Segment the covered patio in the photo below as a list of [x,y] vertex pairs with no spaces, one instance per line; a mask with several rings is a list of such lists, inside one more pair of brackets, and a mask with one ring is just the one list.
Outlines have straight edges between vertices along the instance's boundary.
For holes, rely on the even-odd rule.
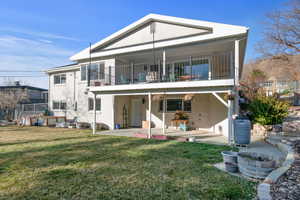
[[[143,89],[133,91],[127,88],[123,90],[113,91],[98,90],[92,92],[96,95],[114,94],[113,101],[114,102],[112,111],[113,125],[113,130],[100,133],[105,134],[112,134],[130,136],[136,133],[141,133],[146,134],[149,139],[154,135],[176,136],[185,137],[196,136],[196,138],[212,138],[216,139],[216,135],[221,137],[217,139],[222,144],[230,142],[230,136],[232,128],[232,116],[234,112],[234,102],[231,100],[226,100],[226,96],[232,92],[231,87],[207,87],[173,88],[165,89],[159,88],[146,91]],[[183,129],[178,126],[174,126],[174,117],[178,109],[188,115],[188,129]],[[174,104],[174,99],[179,102]],[[95,122],[97,117],[94,112]],[[186,100],[187,96],[191,99]],[[94,133],[97,131],[94,128]]]

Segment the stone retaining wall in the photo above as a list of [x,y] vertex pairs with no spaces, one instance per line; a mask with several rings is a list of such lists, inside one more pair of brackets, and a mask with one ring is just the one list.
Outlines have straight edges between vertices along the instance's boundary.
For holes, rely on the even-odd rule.
[[281,166],[270,173],[261,184],[258,185],[257,192],[257,196],[259,200],[272,200],[271,192],[271,188],[272,184],[276,183],[276,182],[282,175],[286,173],[289,168],[290,170],[290,168],[295,160],[295,156],[293,146],[293,141],[286,140],[282,140],[278,142],[278,140],[273,140],[269,138],[265,140],[271,144],[275,146],[287,156]]

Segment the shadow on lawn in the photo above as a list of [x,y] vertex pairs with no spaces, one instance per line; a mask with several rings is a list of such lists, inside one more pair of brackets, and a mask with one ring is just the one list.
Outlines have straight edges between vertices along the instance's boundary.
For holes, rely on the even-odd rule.
[[8,142],[6,143],[0,142],[0,147],[3,146],[15,145],[30,144],[35,143],[46,142],[59,141],[68,140],[75,139],[79,139],[86,138],[86,136],[81,136],[83,137],[65,137],[59,138],[49,139],[43,140],[41,139],[29,140],[18,142]]
[[31,187],[25,187],[26,183],[19,183],[22,191],[8,193],[0,198],[7,199],[128,199],[239,199],[247,199],[250,191],[244,188],[248,183],[237,178],[230,177],[214,169],[210,164],[221,160],[220,152],[228,147],[203,144],[182,143],[174,141],[160,141],[120,137],[101,136],[92,138],[92,141],[79,142],[34,148],[21,152],[12,152],[0,154],[0,158],[6,158],[2,165],[2,173],[6,173],[12,170],[20,170],[19,166],[23,166],[25,171],[32,175],[25,181],[32,181]]

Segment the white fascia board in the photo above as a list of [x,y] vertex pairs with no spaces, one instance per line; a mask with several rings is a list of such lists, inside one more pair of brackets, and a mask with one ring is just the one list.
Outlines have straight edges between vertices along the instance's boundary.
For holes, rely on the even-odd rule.
[[[247,27],[231,25],[212,22],[173,17],[154,14],[150,14],[146,16],[128,26],[100,41],[91,46],[92,50],[102,45],[106,44],[115,39],[120,37],[137,28],[153,20],[157,21],[174,23],[193,26],[201,27],[205,28],[212,29],[212,33],[210,34],[193,37],[161,42],[156,42],[156,48],[164,47],[174,45],[182,44],[192,42],[208,40],[243,34],[247,34],[248,30]],[[131,48],[126,48],[114,50],[108,50],[104,52],[94,53],[93,52],[92,57],[98,57],[112,55],[124,52],[131,52]],[[87,48],[69,58],[74,61],[82,59],[85,59],[89,57],[89,48]],[[151,45],[142,45],[138,47],[140,47],[142,51],[148,49],[147,46],[153,46]]]
[[107,86],[93,86],[89,88],[89,91],[94,92],[107,92],[118,91],[139,90],[145,90],[160,89],[164,89],[189,88],[210,87],[214,87],[233,86],[234,84],[234,80],[232,79],[225,79],[223,80],[212,80],[192,81],[172,82],[155,83],[135,84],[119,85]]
[[79,69],[81,67],[78,65],[74,65],[72,66],[62,67],[58,68],[54,68],[46,70],[45,73],[49,74],[59,72],[67,71],[71,71]]

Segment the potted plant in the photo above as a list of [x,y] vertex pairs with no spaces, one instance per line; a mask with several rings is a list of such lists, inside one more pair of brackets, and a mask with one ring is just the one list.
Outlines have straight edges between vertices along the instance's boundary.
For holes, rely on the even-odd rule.
[[179,123],[179,129],[185,131],[189,128],[187,127],[189,116],[185,113],[182,111],[176,111],[174,115],[174,119],[173,120],[177,123],[175,124]]
[[189,118],[187,114],[182,111],[176,111],[174,115],[174,120],[188,120]]

